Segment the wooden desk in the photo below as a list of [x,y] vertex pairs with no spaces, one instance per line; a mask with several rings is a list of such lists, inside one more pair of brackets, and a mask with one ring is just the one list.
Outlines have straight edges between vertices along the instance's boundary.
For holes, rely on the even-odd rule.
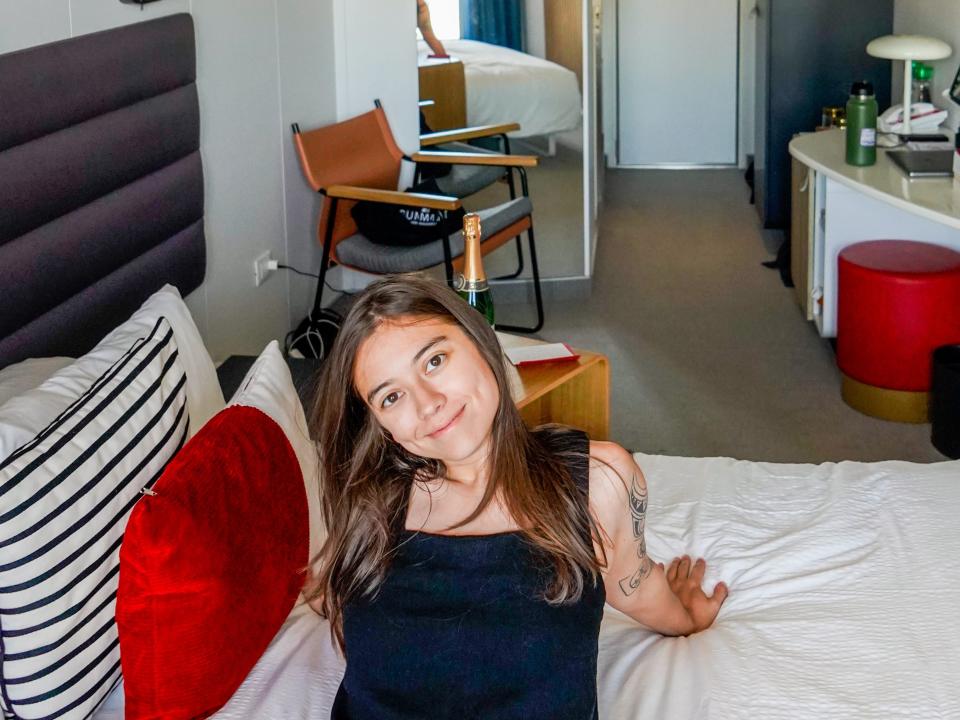
[[845,135],[843,130],[833,129],[797,136],[790,142],[789,151],[795,160],[793,220],[794,236],[790,239],[798,251],[793,258],[794,279],[805,314],[812,318],[823,338],[836,336],[838,289],[838,256],[842,249],[853,243],[877,239],[902,239],[932,243],[960,250],[960,184],[949,178],[911,180],[897,168],[882,149],[878,150],[877,164],[863,168],[845,164]]
[[[575,350],[581,356],[577,361],[547,363],[518,368],[506,361],[511,394],[525,422],[531,426],[552,422],[569,425],[584,430],[595,440],[606,440],[609,436],[609,361],[604,355],[582,350]],[[519,336],[497,333],[504,348],[536,344],[541,341]]]

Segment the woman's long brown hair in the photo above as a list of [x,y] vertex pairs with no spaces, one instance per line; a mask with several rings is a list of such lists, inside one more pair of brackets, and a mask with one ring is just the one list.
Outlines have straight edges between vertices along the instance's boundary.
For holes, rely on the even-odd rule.
[[406,501],[414,480],[443,479],[446,469],[441,461],[414,455],[388,437],[354,386],[354,365],[360,346],[384,321],[401,318],[440,319],[459,325],[492,370],[501,393],[493,425],[489,481],[480,503],[456,528],[473,521],[499,493],[512,517],[520,524],[523,536],[551,561],[555,573],[544,591],[544,600],[556,604],[578,600],[587,582],[598,583],[600,566],[591,539],[598,537],[584,491],[578,488],[567,467],[572,459],[551,441],[561,429],[549,426],[531,432],[524,424],[511,398],[501,348],[494,332],[483,317],[447,287],[420,276],[404,275],[381,278],[359,295],[345,319],[323,368],[311,417],[311,431],[317,440],[321,471],[321,503],[328,536],[311,565],[316,571],[307,599],[318,600],[338,645],[344,652],[343,607],[352,601],[374,597],[387,571],[397,540],[396,528],[403,528]]

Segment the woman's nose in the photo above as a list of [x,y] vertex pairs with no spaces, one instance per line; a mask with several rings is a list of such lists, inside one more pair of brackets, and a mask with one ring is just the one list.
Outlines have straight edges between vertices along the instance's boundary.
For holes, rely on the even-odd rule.
[[415,390],[415,400],[419,416],[422,420],[429,418],[436,414],[443,406],[445,401],[445,396],[440,392],[428,385],[424,385]]

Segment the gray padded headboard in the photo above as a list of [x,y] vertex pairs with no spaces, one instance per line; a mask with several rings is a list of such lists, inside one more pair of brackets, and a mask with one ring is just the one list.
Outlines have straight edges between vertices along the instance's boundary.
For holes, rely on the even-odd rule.
[[205,247],[203,227],[203,180],[199,144],[199,123],[193,21],[188,14],[180,14],[11,53],[0,56],[0,367],[30,357],[82,354],[127,317],[154,291],[169,281],[185,295],[204,281]]

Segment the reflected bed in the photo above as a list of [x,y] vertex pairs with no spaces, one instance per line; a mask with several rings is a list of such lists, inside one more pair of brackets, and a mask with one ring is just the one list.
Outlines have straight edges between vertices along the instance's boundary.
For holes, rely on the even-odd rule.
[[[510,135],[517,137],[547,136],[581,127],[582,101],[576,74],[553,62],[511,49],[471,40],[446,40],[444,44],[449,54],[463,63],[466,88],[466,125],[471,126],[516,122],[521,125],[521,130]],[[425,42],[419,40],[418,49],[420,64],[426,60],[429,50]]]

